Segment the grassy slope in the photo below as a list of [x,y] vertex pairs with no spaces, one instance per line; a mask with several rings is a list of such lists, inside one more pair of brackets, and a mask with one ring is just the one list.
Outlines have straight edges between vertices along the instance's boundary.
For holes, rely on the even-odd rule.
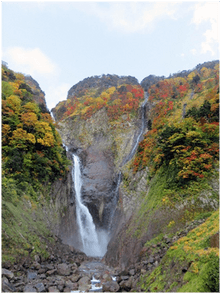
[[219,211],[213,212],[213,213],[204,223],[188,233],[187,236],[181,238],[173,244],[167,252],[159,266],[149,275],[144,276],[142,279],[141,286],[143,290],[154,292],[164,291],[171,292],[217,292],[219,280],[219,248],[215,247],[212,240],[219,231]]

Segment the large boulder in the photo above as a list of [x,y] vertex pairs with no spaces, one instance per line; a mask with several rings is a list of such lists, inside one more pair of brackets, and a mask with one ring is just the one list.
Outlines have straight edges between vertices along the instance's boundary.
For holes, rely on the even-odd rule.
[[113,281],[107,281],[109,282],[105,282],[103,285],[103,292],[118,292],[120,288],[120,287],[117,282]]
[[64,263],[60,264],[58,264],[57,270],[59,275],[67,276],[71,274],[71,270],[70,266]]

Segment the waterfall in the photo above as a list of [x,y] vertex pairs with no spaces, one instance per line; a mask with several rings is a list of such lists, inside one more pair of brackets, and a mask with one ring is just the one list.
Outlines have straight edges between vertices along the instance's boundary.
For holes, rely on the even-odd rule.
[[147,102],[148,98],[148,94],[145,93],[145,100],[142,105],[141,107],[142,117],[142,122],[139,134],[136,140],[136,142],[131,152],[130,153],[127,161],[129,161],[133,156],[142,136],[145,128],[145,106]]
[[[146,91],[145,95],[145,99],[141,107],[141,125],[139,133],[136,139],[136,141],[131,151],[127,157],[125,158],[121,164],[121,166],[125,165],[129,160],[131,160],[134,155],[142,136],[145,129],[145,107],[148,100],[148,94]],[[111,228],[113,221],[114,214],[116,210],[118,198],[119,198],[119,187],[122,179],[121,170],[119,174],[118,173],[118,178],[116,188],[114,194],[112,205],[112,211],[110,219],[110,223],[108,227],[109,231],[111,231]]]
[[76,209],[77,221],[81,238],[83,249],[82,247],[82,251],[87,255],[96,257],[105,255],[106,249],[101,247],[99,242],[98,233],[96,232],[96,228],[93,222],[93,219],[88,209],[83,203],[81,197],[81,189],[82,185],[80,165],[80,161],[78,156],[74,154],[71,156],[73,157],[74,167],[72,170],[72,176],[74,180],[74,184],[76,201]]
[[[73,163],[72,176],[75,191],[76,205],[76,217],[82,244],[82,250],[86,255],[96,257],[103,257],[107,250],[107,246],[109,241],[111,228],[112,226],[114,216],[116,209],[119,196],[119,187],[121,182],[122,176],[121,172],[118,173],[113,199],[111,206],[110,222],[107,231],[103,230],[97,230],[93,221],[92,215],[90,214],[89,210],[83,203],[81,196],[82,181],[80,165],[80,160],[78,156],[74,154],[72,154]],[[145,106],[149,97],[145,93],[145,100],[141,107],[142,120],[140,130],[135,143],[131,151],[124,161],[122,162],[121,166],[131,159],[134,155],[137,147],[143,134],[145,127]],[[69,151],[67,146],[64,146],[67,152]]]
[[121,165],[122,166],[128,162],[130,160],[131,160],[134,155],[141,138],[145,129],[145,107],[148,100],[148,95],[149,94],[145,93],[145,99],[141,107],[141,127],[138,135],[136,139],[136,141],[131,151],[128,156],[124,159]]

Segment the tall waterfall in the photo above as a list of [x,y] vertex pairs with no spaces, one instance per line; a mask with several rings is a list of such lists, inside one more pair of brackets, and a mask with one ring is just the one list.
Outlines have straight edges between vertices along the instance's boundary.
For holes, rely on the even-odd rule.
[[81,238],[83,248],[82,250],[86,255],[90,256],[99,257],[103,256],[106,252],[106,245],[104,240],[98,240],[104,237],[104,234],[97,232],[93,219],[87,207],[83,203],[81,197],[81,189],[82,185],[80,165],[80,161],[78,155],[72,154],[74,166],[72,170],[72,175],[74,182],[75,193],[76,201],[76,211],[77,221]]

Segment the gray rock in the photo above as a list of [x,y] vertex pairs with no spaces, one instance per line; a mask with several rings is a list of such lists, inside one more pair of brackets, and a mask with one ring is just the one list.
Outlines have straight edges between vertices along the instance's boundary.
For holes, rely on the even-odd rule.
[[151,257],[148,259],[148,263],[154,264],[152,263],[154,263],[154,259],[155,258]]
[[2,268],[2,275],[10,279],[14,278],[14,274],[10,271],[4,268]]
[[39,292],[45,292],[45,288],[43,283],[39,283],[34,286],[38,291]]
[[41,265],[37,262],[34,262],[32,266],[33,268],[38,270],[41,269]]
[[132,285],[132,279],[128,279],[130,280],[124,280],[120,282],[120,286],[123,290],[128,291],[131,289]]
[[48,270],[53,270],[54,269],[54,265],[50,264],[48,264],[44,267]]
[[46,272],[47,270],[45,268],[41,268],[38,270],[38,274],[42,274]]
[[103,277],[104,280],[107,281],[112,281],[112,278],[110,274],[104,274]]
[[131,269],[129,272],[130,275],[133,276],[135,275],[135,269]]
[[[56,286],[52,286],[48,288],[48,292],[60,292],[58,288]],[[63,288],[62,289],[63,291]]]
[[120,287],[117,282],[113,281],[107,281],[109,282],[105,282],[103,285],[103,287],[102,291],[105,292],[117,292],[120,288]]
[[89,291],[90,287],[91,289],[90,278],[86,276],[84,277],[83,277],[79,280],[78,285],[79,283],[79,290],[82,291],[87,291],[85,292]]
[[65,286],[70,288],[72,291],[74,287],[74,283],[69,280],[65,282]]
[[41,260],[39,256],[37,255],[35,255],[34,258],[35,262],[40,263]]
[[63,275],[66,276],[70,275],[71,271],[71,269],[67,264],[63,263],[61,264],[59,264],[57,268],[58,272],[59,275]]
[[36,279],[37,277],[37,272],[32,272],[28,271],[27,278],[28,282],[30,280]]
[[2,280],[2,291],[5,292],[16,292],[16,291],[15,287],[11,284],[9,282],[7,278],[5,277],[3,277]]
[[37,292],[37,290],[31,285],[26,285],[23,291],[24,292]]
[[70,288],[69,287],[65,287],[63,290],[63,292],[70,292]]
[[81,275],[75,274],[73,274],[70,278],[73,283],[74,283],[79,281],[81,277]]
[[54,275],[57,271],[57,269],[53,269],[48,271],[47,272],[46,274],[50,276],[50,275]]

